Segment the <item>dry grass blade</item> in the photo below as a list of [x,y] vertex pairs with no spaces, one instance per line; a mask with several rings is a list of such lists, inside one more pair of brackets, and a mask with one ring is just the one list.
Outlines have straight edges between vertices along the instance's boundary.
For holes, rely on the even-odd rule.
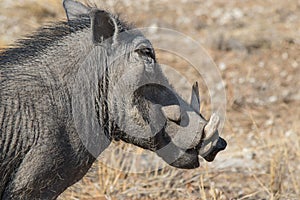
[[[83,180],[68,189],[59,199],[83,200],[102,199],[197,199],[210,200],[245,199],[249,200],[260,199],[285,199],[298,200],[300,195],[300,97],[300,44],[299,35],[300,19],[300,0],[238,1],[215,0],[207,1],[193,0],[155,1],[145,0],[139,1],[117,0],[86,0],[92,5],[97,5],[122,14],[126,21],[134,22],[137,27],[167,27],[182,32],[195,39],[206,49],[215,62],[226,85],[227,99],[227,115],[225,127],[220,134],[228,141],[228,148],[218,156],[213,163],[201,162],[201,167],[194,170],[181,170],[166,166],[161,167],[159,162],[153,163],[155,156],[150,159],[149,166],[153,171],[147,169],[145,173],[129,173],[137,170],[142,161],[119,152],[120,148],[127,152],[133,151],[138,155],[141,150],[122,143],[115,145],[108,155],[96,163]],[[0,0],[0,49],[9,46],[17,39],[35,30],[43,24],[65,18],[60,0]],[[169,65],[192,83],[198,80],[201,97],[201,112],[205,116],[211,116],[211,97],[203,78],[206,74],[197,74],[191,64],[175,55],[162,51],[157,51],[160,63]],[[170,71],[166,70],[171,83],[186,97],[190,98],[190,87],[177,84],[182,82]]]

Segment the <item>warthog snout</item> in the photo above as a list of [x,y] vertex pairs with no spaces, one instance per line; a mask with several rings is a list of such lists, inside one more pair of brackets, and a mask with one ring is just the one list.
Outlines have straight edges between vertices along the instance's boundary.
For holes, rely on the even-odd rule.
[[[207,122],[200,113],[200,100],[198,90],[199,92],[197,83],[195,83],[192,89],[192,97],[190,105],[183,103],[179,105],[171,105],[163,106],[161,109],[164,116],[167,120],[166,131],[170,137],[173,144],[184,152],[186,152],[183,157],[185,157],[185,162],[189,163],[186,161],[189,156],[190,160],[194,160],[192,165],[198,165],[195,160],[198,159],[198,155],[202,156],[205,160],[210,162],[213,161],[217,154],[219,152],[225,149],[227,145],[226,141],[223,138],[219,137],[218,129],[220,121],[218,114],[213,114]],[[171,163],[171,165],[178,167],[186,168],[182,166],[179,158],[176,162]]]
[[204,159],[209,162],[212,162],[215,158],[218,152],[222,151],[223,149],[224,151],[227,145],[227,143],[223,138],[219,137],[216,144],[213,147],[211,151],[208,155],[204,156]]
[[213,114],[204,129],[204,134],[203,142],[199,150],[199,153],[205,160],[210,162],[213,161],[218,152],[219,152],[225,149],[227,145],[226,141],[223,138],[219,137],[219,133],[217,129],[219,125],[220,121],[218,116],[215,114]]

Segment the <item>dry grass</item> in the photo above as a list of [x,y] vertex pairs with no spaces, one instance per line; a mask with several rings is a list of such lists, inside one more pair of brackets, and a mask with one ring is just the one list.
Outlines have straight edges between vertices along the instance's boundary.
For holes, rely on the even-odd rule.
[[[145,1],[105,0],[97,4],[116,12],[120,12],[125,19],[135,22],[137,26],[151,26],[156,25],[175,29],[185,33],[200,42],[213,58],[220,70],[223,79],[226,85],[227,101],[227,116],[225,125],[222,135],[228,142],[228,147],[226,151],[221,153],[213,163],[202,162],[200,168],[193,170],[180,170],[162,164],[155,155],[148,155],[147,159],[159,162],[156,170],[140,173],[129,173],[140,167],[144,167],[138,157],[132,157],[122,154],[120,150],[137,154],[143,154],[142,150],[127,144],[117,144],[96,163],[84,179],[69,189],[59,199],[201,199],[206,200],[249,199],[298,199],[300,195],[300,124],[300,55],[300,2],[296,0],[236,1],[215,0],[211,1],[193,0],[182,1],[178,0],[172,2],[164,1]],[[42,1],[32,0],[20,1],[0,0],[0,45],[4,47],[23,35],[28,33],[47,21],[62,18],[64,13],[60,6],[60,0]],[[202,79],[187,69],[188,64],[173,57],[159,53],[160,60],[171,65],[184,74],[192,81]],[[210,100],[202,83],[203,111],[208,116]],[[176,81],[169,73],[171,81]],[[155,170],[155,166],[148,166]]]

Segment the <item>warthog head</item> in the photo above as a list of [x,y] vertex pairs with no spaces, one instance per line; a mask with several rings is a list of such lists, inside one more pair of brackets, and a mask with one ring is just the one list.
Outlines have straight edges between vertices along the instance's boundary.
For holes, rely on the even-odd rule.
[[84,17],[88,17],[91,25],[91,38],[94,44],[93,49],[90,54],[92,57],[92,63],[99,63],[102,68],[98,86],[99,93],[97,96],[96,107],[98,117],[102,125],[111,124],[107,129],[111,138],[117,140],[121,140],[155,152],[169,164],[175,167],[182,168],[195,168],[199,166],[198,154],[208,161],[213,161],[217,153],[226,148],[226,142],[218,134],[219,117],[214,113],[207,122],[200,113],[200,102],[197,83],[195,83],[192,89],[192,95],[190,103],[185,102],[174,90],[170,85],[157,62],[154,50],[149,40],[146,39],[140,31],[131,28],[109,13],[105,11],[94,8],[87,7],[77,2],[70,0],[65,0],[64,5],[70,24]]

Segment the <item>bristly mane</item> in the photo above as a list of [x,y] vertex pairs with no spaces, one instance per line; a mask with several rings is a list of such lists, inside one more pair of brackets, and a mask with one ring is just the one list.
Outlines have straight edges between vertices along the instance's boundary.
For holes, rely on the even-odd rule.
[[[63,22],[59,22],[48,25],[41,28],[31,35],[27,36],[23,39],[18,40],[15,44],[1,52],[0,53],[0,67],[8,64],[15,64],[20,63],[24,60],[30,59],[38,55],[39,51],[40,52],[55,42],[56,42],[71,34],[76,32],[90,27],[90,19],[88,15],[79,17],[79,19]],[[117,23],[119,27],[119,32],[122,32],[131,29],[131,25],[123,22],[119,19],[119,16],[115,16]]]
[[66,22],[59,22],[45,26],[37,30],[34,34],[27,36],[23,39],[18,40],[15,44],[2,52],[0,52],[0,65],[4,65],[8,63],[13,64],[22,62],[22,59],[32,58],[38,54],[41,50],[46,48],[55,42],[70,34],[90,27],[90,20],[88,17],[84,17],[77,20]]

